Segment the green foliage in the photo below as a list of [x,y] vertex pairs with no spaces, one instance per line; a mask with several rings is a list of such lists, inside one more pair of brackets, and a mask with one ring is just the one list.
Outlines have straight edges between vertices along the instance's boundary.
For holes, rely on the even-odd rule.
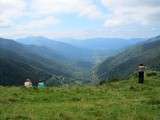
[[12,120],[160,120],[160,87],[159,73],[155,76],[146,76],[144,84],[138,84],[137,81],[138,81],[136,76],[133,76],[128,80],[109,82],[100,86],[74,86],[54,87],[50,87],[46,89],[28,89],[21,87],[0,87],[0,119],[5,120],[11,119]]
[[149,71],[149,73],[148,71],[146,75],[149,77],[153,76],[157,76],[158,75],[157,71]]

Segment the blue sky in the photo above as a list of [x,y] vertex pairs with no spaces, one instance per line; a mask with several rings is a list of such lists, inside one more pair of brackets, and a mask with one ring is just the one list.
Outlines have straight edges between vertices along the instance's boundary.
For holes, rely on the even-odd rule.
[[29,36],[44,36],[52,38],[59,37],[81,38],[90,37],[127,37],[125,38],[132,37],[148,37],[155,36],[160,34],[160,0],[0,0],[0,37],[4,37],[13,38]]

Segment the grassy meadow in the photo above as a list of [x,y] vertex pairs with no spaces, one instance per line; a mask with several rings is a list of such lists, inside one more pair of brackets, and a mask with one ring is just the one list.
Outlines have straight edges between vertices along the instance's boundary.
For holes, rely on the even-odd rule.
[[52,87],[40,90],[36,89],[28,89],[21,87],[0,87],[0,120],[160,120],[160,74],[149,74],[146,78],[144,85],[142,85],[137,83],[137,78],[132,77],[128,80],[110,82],[106,84],[99,86],[81,86],[59,87]]

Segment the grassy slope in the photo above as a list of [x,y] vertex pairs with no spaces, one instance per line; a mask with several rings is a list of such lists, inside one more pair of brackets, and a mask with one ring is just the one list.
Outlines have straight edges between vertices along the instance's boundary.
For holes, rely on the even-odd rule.
[[131,78],[127,81],[122,81],[112,82],[106,85],[98,86],[88,86],[78,87],[74,86],[69,88],[70,87],[52,88],[48,88],[44,90],[38,90],[28,89],[17,87],[0,87],[0,119],[5,120],[5,119],[18,120],[45,120],[43,119],[50,120],[93,120],[153,120],[160,120],[160,81],[159,79],[160,75],[155,75],[157,76],[147,77],[144,85],[137,84],[137,80],[135,78]]

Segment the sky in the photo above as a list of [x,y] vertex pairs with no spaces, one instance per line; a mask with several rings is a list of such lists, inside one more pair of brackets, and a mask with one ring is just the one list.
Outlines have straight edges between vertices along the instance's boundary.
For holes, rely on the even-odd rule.
[[160,0],[0,0],[0,37],[15,38],[23,37],[28,36],[43,36],[53,38],[59,37],[60,38],[74,38],[97,37],[122,37],[129,38],[148,37],[155,36],[160,34]]

